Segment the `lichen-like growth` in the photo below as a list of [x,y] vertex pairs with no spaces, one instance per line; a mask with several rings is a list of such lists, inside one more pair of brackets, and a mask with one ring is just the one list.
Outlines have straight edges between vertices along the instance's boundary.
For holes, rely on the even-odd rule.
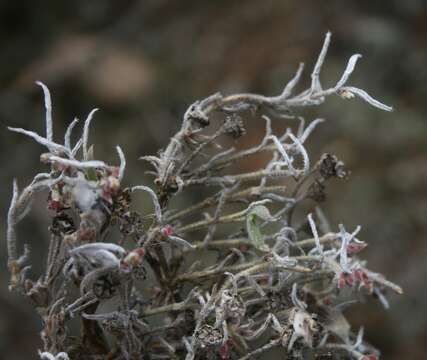
[[[292,95],[303,71],[303,64],[280,95],[272,97],[250,94],[224,96],[219,93],[191,105],[186,112],[180,129],[158,156],[143,156],[154,168],[154,188],[144,185],[126,188],[122,186],[126,163],[122,150],[117,146],[119,166],[112,166],[93,158],[93,151],[89,144],[89,129],[95,110],[85,120],[82,137],[71,145],[71,134],[78,120],[72,122],[65,133],[64,145],[54,142],[53,135],[50,92],[42,82],[46,108],[46,137],[17,127],[8,129],[28,136],[47,148],[48,152],[41,155],[41,160],[51,171],[36,175],[30,185],[20,191],[15,180],[8,218],[7,238],[11,289],[31,299],[42,320],[42,359],[248,359],[259,357],[273,348],[280,348],[286,359],[377,359],[380,353],[363,339],[363,328],[354,334],[344,316],[340,304],[374,294],[387,307],[384,291],[390,289],[401,294],[401,288],[368,269],[358,254],[367,244],[358,238],[360,227],[350,232],[342,225],[331,227],[318,206],[295,222],[295,210],[303,203],[316,203],[325,199],[325,187],[331,178],[343,179],[347,175],[343,162],[333,155],[325,153],[312,162],[304,145],[321,119],[316,119],[306,126],[303,118],[295,115],[296,108],[321,104],[329,94],[346,99],[358,96],[377,108],[388,111],[392,109],[371,97],[365,91],[346,85],[360,55],[352,55],[342,76],[335,86],[324,90],[318,78],[331,40],[328,34],[311,76],[311,87],[297,95]],[[45,271],[35,283],[27,277],[31,255],[28,246],[20,257],[17,251],[16,227],[30,210],[34,193],[48,190],[47,206],[52,217],[49,246]],[[251,113],[261,115],[265,122],[265,135],[260,143],[243,150],[218,146],[227,136],[236,142],[246,134],[245,122]],[[259,153],[270,154],[270,160],[260,168],[247,172],[233,172],[232,165]],[[147,192],[154,206],[153,216],[143,216],[130,206],[136,191]],[[191,192],[195,188],[205,199],[182,209],[173,207],[173,199],[177,194]],[[282,134],[273,134],[270,122],[278,118],[288,120],[295,129],[289,128]],[[82,332],[73,336],[69,322],[77,317],[82,325]],[[107,302],[115,308],[106,314],[100,307]],[[120,237],[109,235],[113,227],[120,229]]]

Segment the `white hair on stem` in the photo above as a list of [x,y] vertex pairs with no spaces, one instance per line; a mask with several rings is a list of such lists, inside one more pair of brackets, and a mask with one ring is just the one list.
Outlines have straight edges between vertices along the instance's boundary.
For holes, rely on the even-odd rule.
[[16,178],[13,181],[13,193],[8,213],[7,222],[8,222],[7,227],[7,237],[8,253],[8,257],[9,261],[17,260],[16,239],[16,233],[15,229],[16,221],[16,216],[15,212],[19,194],[18,186]]
[[325,60],[330,43],[331,37],[331,32],[327,32],[322,49],[317,60],[312,73],[311,76],[312,80],[311,84],[311,88],[310,90],[312,93],[317,92],[322,90],[321,84],[319,79],[321,68]]
[[49,155],[45,158],[50,162],[60,164],[65,166],[69,166],[78,169],[99,168],[101,168],[106,169],[111,167],[102,161],[97,160],[83,161],[74,160],[66,159],[56,156],[52,155]]
[[19,133],[23,134],[32,138],[38,143],[48,148],[49,151],[53,151],[62,152],[70,156],[70,152],[65,146],[57,144],[43,137],[32,131],[30,131],[20,128],[8,127],[8,130]]
[[393,107],[388,106],[373,98],[365,91],[359,88],[350,86],[346,86],[348,87],[343,87],[339,90],[350,92],[348,93],[353,94],[359,97],[371,105],[385,111],[389,111],[389,112],[393,111]]
[[302,133],[301,137],[299,139],[300,143],[303,144],[317,126],[319,124],[325,121],[325,119],[318,118],[318,119],[313,120],[304,130]]
[[307,175],[310,169],[310,162],[309,157],[306,150],[302,144],[297,137],[295,137],[292,133],[288,133],[289,136],[294,143],[298,149],[303,159],[303,174],[306,175]]
[[308,219],[311,230],[312,231],[316,246],[317,251],[319,254],[319,255],[323,253],[323,246],[321,245],[316,225],[313,219],[312,213],[309,213],[307,217]]
[[156,217],[158,222],[161,223],[162,221],[162,214],[161,207],[156,194],[155,193],[150,187],[139,185],[140,186],[136,186],[132,187],[132,192],[136,190],[140,190],[145,191],[149,193],[152,199],[154,206]]
[[292,162],[283,145],[276,136],[272,135],[270,135],[269,138],[272,139],[275,144],[277,149],[282,156],[285,161],[287,165],[289,170],[293,173],[295,172],[295,170],[292,164]]
[[76,118],[74,118],[74,119],[68,126],[64,136],[64,146],[71,151],[72,151],[71,144],[71,137],[72,131],[79,120]]
[[98,111],[98,108],[96,108],[92,110],[87,117],[84,124],[83,135],[83,156],[84,160],[87,160],[88,154],[88,144],[89,130],[92,119],[95,112]]
[[337,90],[343,86],[344,86],[347,81],[354,70],[357,62],[362,56],[361,54],[355,54],[350,57],[347,66],[341,78],[337,83],[335,86],[336,91]]
[[119,181],[121,182],[124,176],[124,174],[126,166],[126,159],[124,154],[120,146],[116,146],[116,149],[119,156],[120,161],[119,172]]
[[302,73],[304,69],[304,63],[300,63],[295,75],[294,76],[287,84],[284,89],[280,97],[285,98],[286,98],[291,95],[294,88],[298,83],[301,77]]
[[52,110],[52,105],[50,93],[48,87],[43,83],[39,81],[36,81],[36,84],[40,86],[42,88],[44,95],[44,101],[46,112],[46,139],[49,141],[53,141],[53,131]]

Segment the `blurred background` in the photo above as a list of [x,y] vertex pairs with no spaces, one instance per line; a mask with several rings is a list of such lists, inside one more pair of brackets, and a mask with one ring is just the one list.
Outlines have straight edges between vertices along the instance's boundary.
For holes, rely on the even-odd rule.
[[[40,348],[39,335],[40,325],[31,305],[18,295],[7,292],[8,275],[6,269],[5,220],[14,176],[23,187],[40,169],[39,156],[43,149],[28,138],[6,131],[6,125],[21,127],[42,133],[44,129],[44,110],[41,89],[34,84],[37,79],[45,82],[52,92],[55,136],[62,136],[65,126],[76,116],[82,120],[94,106],[100,108],[94,119],[91,136],[97,158],[116,163],[115,145],[120,144],[128,158],[127,184],[150,184],[144,173],[150,166],[137,160],[139,156],[156,153],[178,129],[184,111],[193,101],[217,92],[251,91],[271,95],[278,94],[302,60],[306,63],[305,84],[309,84],[309,73],[328,30],[333,32],[332,44],[322,74],[323,86],[335,84],[351,55],[357,51],[364,55],[350,81],[396,109],[393,113],[385,113],[355,99],[346,101],[334,96],[321,106],[302,113],[308,121],[320,116],[328,120],[311,137],[309,148],[314,160],[326,151],[336,153],[353,173],[348,180],[328,187],[328,198],[323,207],[332,224],[345,223],[350,229],[359,224],[363,227],[361,238],[370,244],[363,254],[368,260],[371,268],[403,286],[404,296],[390,295],[391,310],[386,311],[376,302],[358,305],[348,313],[355,327],[366,325],[366,337],[383,352],[383,359],[427,359],[427,264],[427,42],[427,3],[423,0],[353,1],[221,0],[211,1],[123,0],[119,1],[91,0],[29,2],[0,1],[0,157],[1,161],[0,182],[1,221],[0,359],[37,359],[35,349]],[[27,242],[33,247],[33,259],[38,259],[34,272],[43,266],[48,222],[43,195],[19,231],[20,243]],[[264,124],[253,124],[261,131]]]

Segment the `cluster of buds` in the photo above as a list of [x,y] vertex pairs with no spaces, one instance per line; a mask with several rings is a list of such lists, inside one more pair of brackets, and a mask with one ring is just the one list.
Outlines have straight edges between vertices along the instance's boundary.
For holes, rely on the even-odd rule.
[[160,231],[161,231],[162,236],[166,237],[166,238],[170,236],[170,234],[171,236],[173,232],[173,228],[172,226],[168,224],[168,225],[163,226]]
[[346,272],[344,271],[340,273],[338,278],[337,285],[338,288],[341,289],[347,286],[352,287],[355,285],[359,285],[359,288],[364,287],[370,291],[372,291],[373,287],[373,283],[370,279],[366,271],[360,268],[352,270],[351,272]]

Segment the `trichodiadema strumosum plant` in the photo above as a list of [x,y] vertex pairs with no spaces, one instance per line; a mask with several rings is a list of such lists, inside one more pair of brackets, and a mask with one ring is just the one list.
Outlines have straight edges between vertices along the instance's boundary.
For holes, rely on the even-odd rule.
[[[40,156],[48,172],[37,174],[29,185],[20,190],[15,180],[8,218],[7,239],[10,288],[30,299],[41,319],[41,359],[248,359],[265,357],[273,348],[287,359],[377,359],[380,352],[364,340],[363,329],[351,329],[342,312],[345,306],[372,295],[388,307],[385,292],[390,290],[400,294],[401,288],[369,269],[358,253],[367,245],[359,237],[360,227],[349,229],[342,224],[331,226],[317,204],[325,198],[325,187],[331,178],[346,178],[345,164],[334,155],[325,153],[310,158],[305,145],[321,118],[307,122],[296,113],[299,108],[321,104],[330,96],[337,95],[343,99],[358,97],[377,108],[388,111],[393,109],[370,97],[365,91],[347,84],[361,54],[351,56],[341,77],[333,87],[323,89],[319,76],[331,40],[328,33],[312,73],[310,87],[296,95],[294,90],[303,72],[303,63],[278,97],[249,94],[224,95],[217,93],[192,104],[185,113],[179,130],[158,154],[143,157],[152,168],[153,184],[122,187],[126,171],[125,155],[117,145],[118,165],[109,165],[95,158],[88,140],[94,109],[84,122],[81,138],[74,144],[71,140],[77,119],[68,126],[63,143],[54,139],[50,92],[44,84],[38,83],[43,89],[46,109],[46,136],[19,128],[8,129],[31,138],[48,150]],[[28,277],[32,253],[26,245],[21,255],[15,229],[30,210],[35,193],[47,191],[47,214],[51,217],[49,245],[44,272],[34,281]],[[238,142],[246,135],[245,124],[251,121],[264,121],[265,133],[260,142],[244,148]],[[131,201],[137,192],[146,192],[153,205],[153,214],[139,213]],[[236,171],[241,163],[260,154],[268,160],[256,169]],[[173,197],[196,191],[203,199],[183,208]],[[272,121],[289,124],[286,131],[276,134],[272,131]],[[78,333],[74,329],[77,321],[82,330]]]

